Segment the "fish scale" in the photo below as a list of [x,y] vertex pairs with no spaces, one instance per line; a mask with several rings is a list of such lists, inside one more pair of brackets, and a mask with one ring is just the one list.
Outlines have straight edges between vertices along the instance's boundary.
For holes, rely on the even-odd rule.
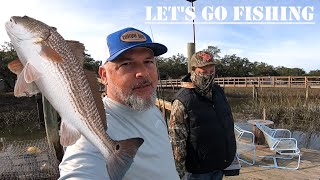
[[[55,50],[60,53],[64,62],[60,64],[56,64],[59,72],[65,72],[63,79],[67,82],[69,82],[69,86],[68,90],[70,94],[73,102],[74,102],[75,109],[79,110],[79,113],[84,117],[91,118],[86,116],[89,114],[93,114],[94,119],[90,121],[83,121],[88,123],[91,122],[95,126],[89,126],[90,130],[94,132],[95,131],[99,132],[104,131],[104,126],[97,127],[97,125],[101,125],[101,123],[96,123],[100,121],[96,108],[92,107],[96,104],[93,103],[94,101],[91,95],[91,92],[84,74],[79,67],[80,67],[80,63],[71,53],[70,48],[68,50],[68,46],[58,46],[56,43],[64,39],[57,34],[52,34],[49,38],[49,42],[53,42],[49,45]],[[78,98],[74,95],[79,94],[84,98]],[[62,54],[65,52],[70,52],[70,53],[66,54]],[[87,91],[82,91],[79,89],[84,89]],[[91,101],[91,104],[87,103]],[[90,109],[92,111],[86,111]],[[77,92],[75,93],[70,93],[71,92]]]
[[8,64],[9,69],[16,73],[18,77],[14,92],[16,97],[34,95],[40,91],[48,100],[60,115],[62,123],[60,129],[61,134],[60,141],[63,145],[67,146],[73,144],[82,135],[96,147],[106,159],[108,174],[111,180],[118,180],[122,178],[133,162],[134,156],[143,142],[142,138],[134,138],[123,140],[115,141],[108,136],[105,125],[106,119],[100,94],[98,90],[96,76],[94,72],[84,71],[82,65],[80,57],[83,57],[83,52],[75,50],[74,43],[69,43],[53,28],[35,19],[26,16],[22,17],[14,16],[6,24],[6,29],[14,48],[17,52],[19,59]]
[[[100,121],[98,113],[96,110],[93,98],[92,99],[90,88],[84,73],[80,68],[80,64],[78,60],[73,57],[70,53],[71,53],[67,46],[61,47],[63,46],[56,46],[57,42],[61,41],[62,37],[60,36],[54,36],[54,34],[49,37],[49,43],[52,38],[52,44],[48,44],[52,47],[57,48],[56,51],[61,53],[63,60],[67,60],[60,64],[55,64],[59,72],[65,72],[61,73],[62,79],[69,83],[68,90],[71,96],[73,104],[75,107],[84,118],[83,120],[92,132],[97,132],[101,134],[101,131],[105,131],[101,123],[96,123]],[[115,144],[107,135],[107,139],[102,143],[107,144],[111,142]],[[84,121],[88,118],[94,118],[89,121]],[[111,148],[108,152],[112,152],[115,148]],[[65,52],[70,52],[69,54],[62,54]],[[83,98],[78,98],[76,95],[79,95]],[[84,89],[85,91],[80,90]],[[88,115],[92,114],[92,116]]]

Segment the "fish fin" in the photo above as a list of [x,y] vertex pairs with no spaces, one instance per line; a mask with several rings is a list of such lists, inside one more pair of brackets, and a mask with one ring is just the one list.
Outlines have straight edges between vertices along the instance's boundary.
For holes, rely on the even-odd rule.
[[40,92],[38,88],[35,83],[27,83],[24,76],[25,73],[20,73],[18,76],[15,86],[14,91],[14,96],[19,97],[26,96],[30,97],[31,96],[39,93]]
[[53,61],[58,63],[62,63],[63,61],[62,57],[60,56],[58,52],[55,51],[55,50],[48,46],[42,43],[41,42],[41,47],[40,56],[41,56],[45,58],[47,58]]
[[133,161],[133,159],[137,152],[139,148],[142,144],[145,141],[141,138],[133,138],[124,140],[118,141],[116,141],[115,152],[108,157],[107,162],[107,169],[111,180],[115,180],[122,179],[122,178],[130,167]]
[[77,60],[81,62],[81,65],[83,65],[84,59],[84,54],[85,48],[84,44],[83,44],[78,41],[68,40],[66,41],[69,46],[77,59]]
[[33,64],[27,63],[23,70],[24,72],[24,76],[25,80],[27,83],[31,83],[35,81],[40,78],[41,73],[40,75],[39,71],[32,65]]
[[36,38],[35,38],[33,42],[36,44],[40,44],[40,43],[44,42],[44,39],[40,37]]
[[91,71],[84,69],[85,74],[87,78],[89,85],[90,88],[93,95],[94,100],[98,110],[100,117],[100,118],[102,121],[102,123],[106,130],[107,123],[106,125],[106,115],[103,102],[102,103],[101,93],[99,90],[99,84],[98,80],[97,75],[94,71]]
[[61,122],[60,131],[60,144],[63,146],[69,146],[73,144],[79,139],[81,135],[80,132],[67,124],[62,120]]
[[9,63],[8,64],[8,69],[15,74],[18,75],[22,72],[23,68],[23,65],[19,59],[15,59],[17,60],[14,60]]

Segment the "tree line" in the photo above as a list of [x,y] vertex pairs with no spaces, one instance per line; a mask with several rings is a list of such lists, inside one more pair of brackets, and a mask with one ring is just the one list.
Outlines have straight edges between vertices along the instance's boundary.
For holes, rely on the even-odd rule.
[[[208,46],[208,48],[203,50],[212,53],[217,63],[216,67],[216,71],[217,77],[244,77],[253,76],[251,77],[260,76],[320,76],[320,70],[313,70],[307,73],[301,68],[289,68],[282,66],[275,67],[266,63],[257,61],[253,62],[249,61],[249,59],[240,57],[235,54],[229,55],[225,55],[224,57],[220,57],[221,50],[216,46]],[[174,78],[172,79],[180,78],[188,73],[188,59],[182,54],[177,54],[167,58],[161,57],[157,57],[156,62],[159,70],[160,78],[163,79]],[[11,43],[5,42],[0,48],[0,81],[2,81],[7,91],[12,91],[14,87],[14,82],[16,77],[7,67],[8,63],[13,60],[17,59],[17,55]],[[98,68],[102,63],[102,61],[93,59],[90,54],[87,54],[85,50],[84,57],[84,68],[98,72]]]
[[[320,70],[313,70],[307,73],[301,68],[290,68],[282,66],[275,67],[266,63],[257,61],[253,62],[249,61],[249,59],[240,57],[235,54],[229,55],[225,55],[224,57],[220,57],[221,50],[216,46],[208,46],[208,48],[203,50],[210,52],[214,57],[217,63],[216,68],[216,73],[218,77],[246,77],[253,76],[251,77],[264,76],[320,76]],[[160,73],[164,77],[179,78],[187,73],[188,69],[187,58],[181,54],[177,54],[167,58],[159,57],[157,61]]]

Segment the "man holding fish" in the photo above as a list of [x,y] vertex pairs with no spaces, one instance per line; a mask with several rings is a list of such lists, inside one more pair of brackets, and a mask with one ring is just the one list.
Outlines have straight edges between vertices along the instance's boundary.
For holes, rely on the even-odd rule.
[[[165,53],[167,50],[166,46],[157,43],[153,43],[148,35],[141,31],[133,28],[126,28],[109,35],[107,39],[110,56],[104,64],[100,67],[99,72],[102,81],[106,87],[107,95],[103,100],[107,116],[107,123],[108,127],[107,132],[112,139],[119,140],[135,137],[139,137],[145,140],[137,152],[133,162],[125,175],[122,179],[135,179],[140,180],[147,179],[170,180],[179,179],[175,166],[165,122],[159,110],[155,107],[156,89],[158,81],[158,76],[156,64],[154,57]],[[108,179],[107,172],[105,168],[105,160],[98,150],[84,138],[80,138],[75,145],[68,147],[65,153],[63,161],[60,165],[61,175],[60,179],[68,179],[72,177],[76,179]]]
[[83,53],[74,42],[67,41],[58,33],[56,29],[42,22],[27,16],[13,16],[6,24],[6,30],[18,55],[19,59],[13,61],[8,64],[9,69],[18,76],[13,94],[17,97],[31,96],[41,92],[59,114],[61,118],[60,137],[60,143],[67,148],[60,166],[60,179],[93,179],[97,180],[104,179],[118,180],[123,179],[168,179],[172,180],[179,179],[175,166],[165,122],[160,112],[155,106],[155,93],[158,75],[154,57],[166,53],[167,49],[164,45],[152,42],[149,36],[142,31],[132,28],[126,28],[111,34],[107,38],[110,56],[105,63],[99,70],[102,81],[106,86],[107,96],[101,102],[101,96],[97,87],[97,80],[92,72],[84,71],[82,63]]

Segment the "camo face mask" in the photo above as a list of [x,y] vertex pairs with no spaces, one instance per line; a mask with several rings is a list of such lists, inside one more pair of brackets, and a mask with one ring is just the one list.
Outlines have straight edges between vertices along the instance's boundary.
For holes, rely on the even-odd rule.
[[196,88],[197,91],[202,95],[206,95],[211,90],[213,82],[214,82],[214,73],[212,74],[205,74],[201,73],[191,72],[191,80]]

